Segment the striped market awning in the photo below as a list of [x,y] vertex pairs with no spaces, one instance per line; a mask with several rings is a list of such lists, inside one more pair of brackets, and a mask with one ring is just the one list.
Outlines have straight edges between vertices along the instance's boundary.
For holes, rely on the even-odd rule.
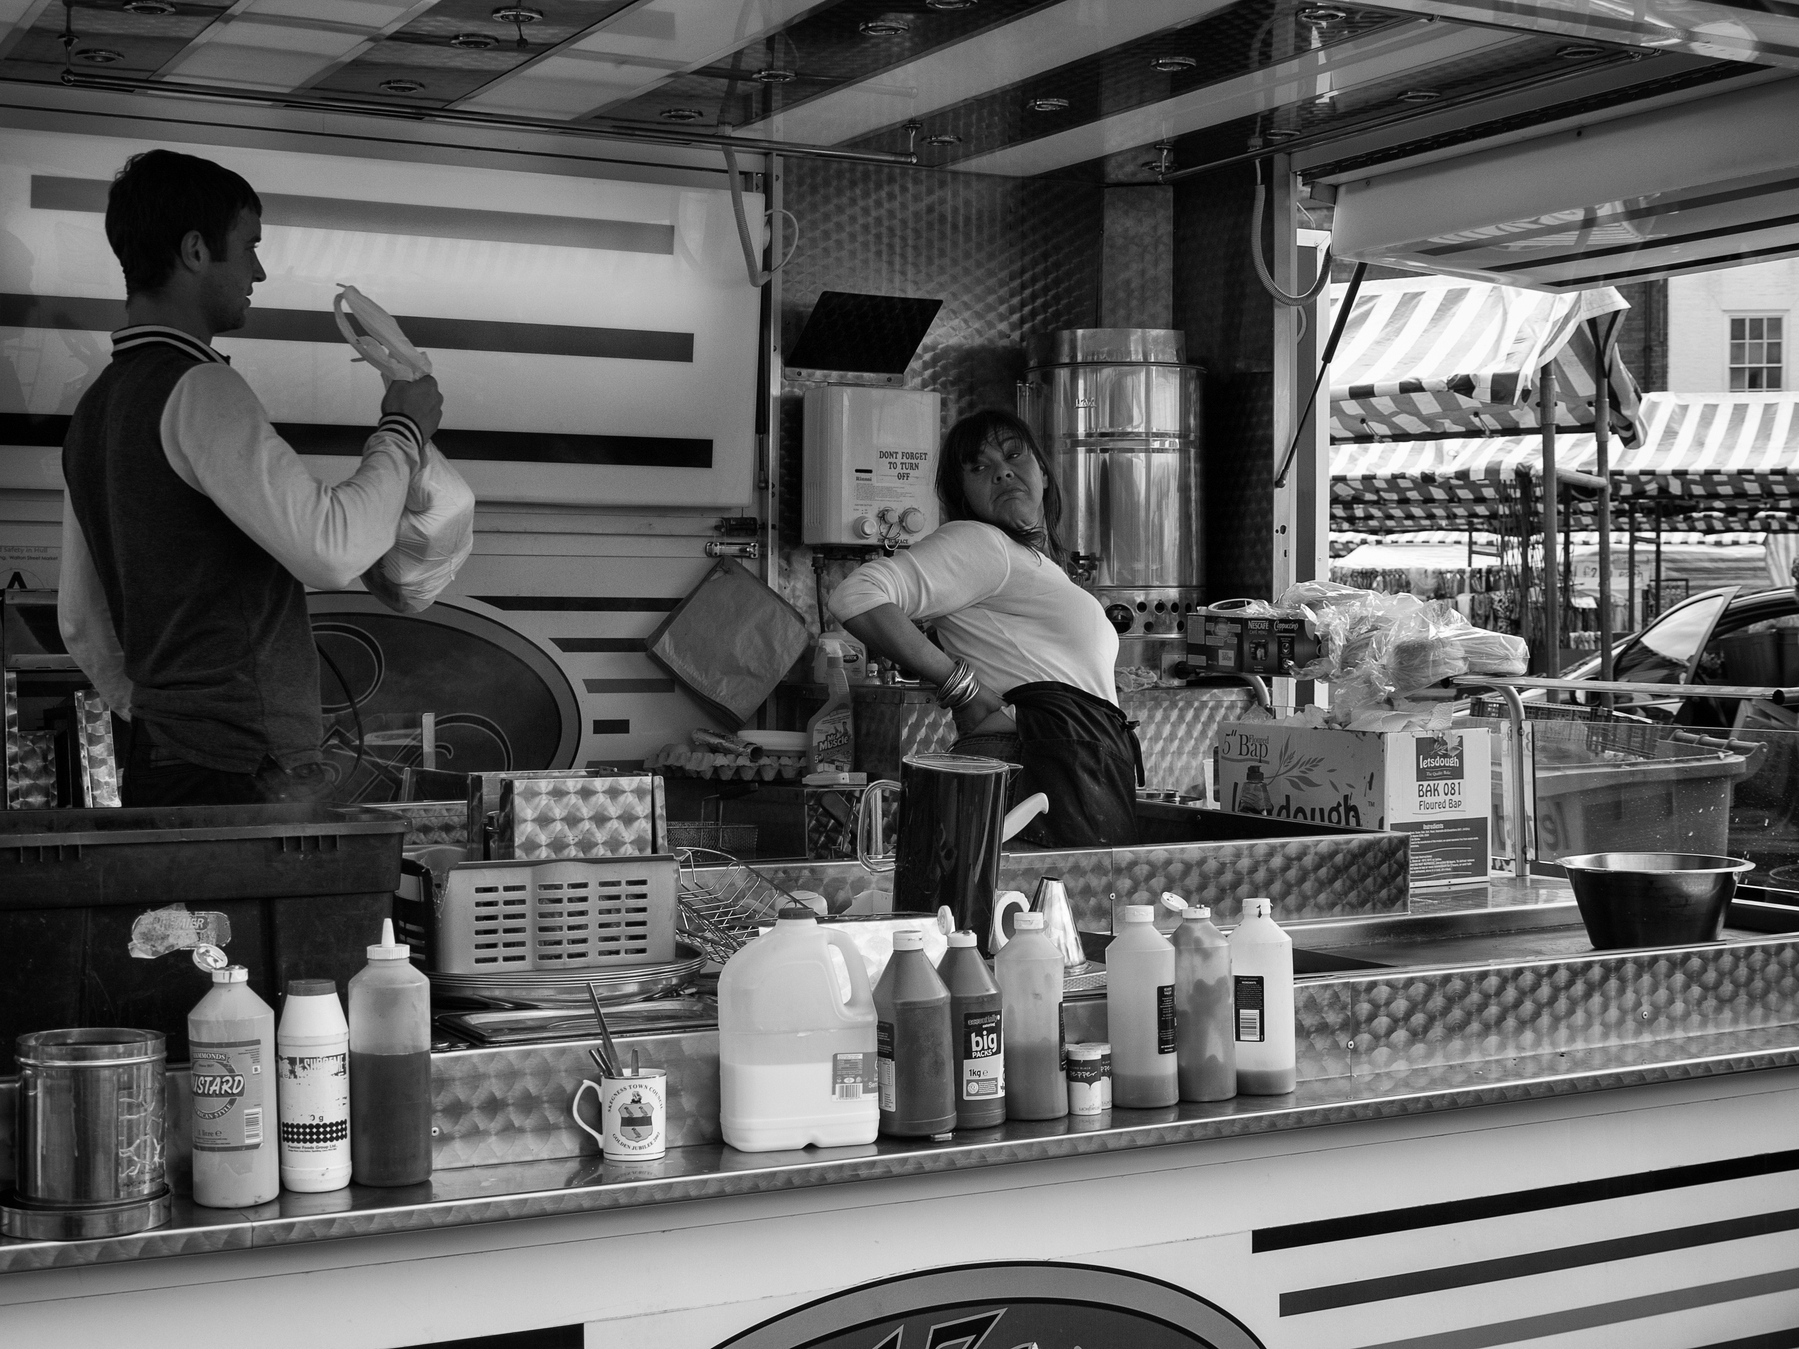
[[[1660,514],[1664,527],[1711,534],[1734,531],[1790,531],[1799,527],[1799,393],[1730,393],[1693,395],[1645,394],[1639,410],[1644,435],[1636,445],[1612,448],[1611,473],[1616,514],[1621,520],[1633,504],[1641,521]],[[1540,434],[1471,439],[1336,445],[1332,450],[1331,514],[1336,528],[1388,533],[1398,529],[1489,524],[1511,502],[1520,470],[1540,474]],[[1557,465],[1591,473],[1597,468],[1595,440],[1590,432],[1557,437]],[[1562,499],[1572,527],[1592,524],[1593,500],[1589,494],[1568,491]]]
[[[1571,431],[1593,427],[1595,345],[1585,320],[1628,310],[1628,302],[1612,287],[1559,295],[1446,277],[1426,276],[1371,281],[1360,288],[1331,370],[1331,436],[1334,443],[1501,436],[1539,427],[1537,400],[1541,366],[1553,361],[1557,371],[1557,427]],[[1611,421],[1615,441],[1625,447],[1639,442],[1639,390],[1622,363],[1613,359]],[[1339,304],[1347,287],[1333,286],[1333,299]]]

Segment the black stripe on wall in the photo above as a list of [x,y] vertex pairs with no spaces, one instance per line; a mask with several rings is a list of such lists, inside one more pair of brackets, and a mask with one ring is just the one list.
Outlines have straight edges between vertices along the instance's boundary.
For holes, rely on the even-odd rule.
[[532,596],[528,595],[494,596],[481,595],[470,597],[490,606],[508,611],[569,612],[670,612],[682,601],[676,598],[565,596]]
[[1785,1210],[1527,1253],[1284,1293],[1280,1297],[1280,1315],[1289,1316],[1606,1263],[1699,1246],[1799,1230],[1799,1210]]
[[592,721],[591,728],[593,734],[598,735],[628,734],[630,730],[630,721],[626,719],[607,720],[597,719]]
[[[433,441],[448,458],[461,461],[562,464],[584,466],[623,466],[705,468],[712,464],[713,441],[696,439],[439,429]],[[322,424],[278,423],[276,429],[298,453],[358,457],[372,428]],[[0,445],[61,447],[71,419],[67,415],[0,414]]]
[[1605,1178],[1596,1180],[1387,1211],[1259,1229],[1252,1234],[1252,1251],[1258,1253],[1282,1250],[1594,1202],[1799,1170],[1799,1151],[1786,1151]]
[[676,686],[673,680],[652,678],[634,679],[612,679],[594,678],[583,680],[585,692],[599,694],[655,693],[675,692]]
[[[264,207],[263,222],[267,225],[643,253],[673,255],[674,231],[673,225],[280,194],[258,194]],[[106,181],[33,174],[30,181],[31,208],[104,214],[110,184]]]
[[[675,468],[709,468],[713,461],[713,442],[708,439],[645,436],[622,436],[476,430],[439,428],[432,440],[449,460]],[[275,428],[300,454],[360,456],[370,428],[322,424],[278,423]]]
[[[395,316],[410,340],[423,349],[480,351],[519,354],[692,363],[694,336],[689,333],[416,316]],[[126,325],[123,301],[75,297],[4,293],[0,295],[0,325],[109,333]],[[245,326],[221,338],[343,344],[333,312],[252,307]]]
[[561,651],[572,654],[585,653],[642,653],[646,650],[647,638],[554,638],[552,643]]

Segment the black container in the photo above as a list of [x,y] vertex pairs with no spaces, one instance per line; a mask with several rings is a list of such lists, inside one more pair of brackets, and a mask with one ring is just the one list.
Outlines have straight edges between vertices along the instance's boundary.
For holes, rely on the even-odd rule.
[[1588,934],[1596,950],[1657,946],[1693,945],[1717,940],[1740,876],[1753,869],[1753,862],[1727,857],[1691,854],[1614,852],[1566,856],[1556,861],[1566,872]]
[[1015,766],[996,759],[950,754],[924,754],[905,757],[901,770],[902,793],[894,862],[894,910],[932,913],[947,905],[957,929],[973,931],[982,942],[988,933],[998,876],[1008,784]]
[[252,986],[270,1000],[291,978],[330,978],[343,985],[360,969],[392,906],[407,823],[388,814],[325,805],[271,805],[0,812],[0,946],[11,966],[0,990],[0,1072],[14,1071],[13,1048],[18,1034],[53,1028],[128,1025],[164,1033],[170,1062],[187,1059],[186,1016],[209,984],[184,953],[147,960],[129,956],[130,927],[141,912],[175,903],[226,914],[231,924],[230,959],[249,968]]

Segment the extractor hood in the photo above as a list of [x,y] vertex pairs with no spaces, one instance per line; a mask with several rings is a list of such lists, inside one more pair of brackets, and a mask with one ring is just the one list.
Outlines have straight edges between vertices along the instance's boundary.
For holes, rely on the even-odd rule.
[[1784,80],[1381,175],[1340,180],[1332,244],[1337,257],[1556,292],[1617,285],[1799,254],[1799,80]]

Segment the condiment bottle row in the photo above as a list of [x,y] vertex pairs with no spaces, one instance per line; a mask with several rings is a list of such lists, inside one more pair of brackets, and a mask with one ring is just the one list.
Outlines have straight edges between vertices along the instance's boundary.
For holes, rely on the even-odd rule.
[[1151,906],[1127,906],[1123,928],[1107,950],[1108,1045],[1069,1046],[1065,1032],[1064,955],[1047,936],[1042,913],[1021,912],[989,975],[972,933],[954,932],[940,966],[933,967],[918,932],[897,932],[892,956],[874,986],[850,938],[818,923],[811,909],[784,908],[773,927],[731,958],[719,980],[721,1127],[726,1143],[744,1152],[869,1143],[878,1135],[940,1138],[1013,1120],[1046,1120],[1095,1109],[1110,1081],[1110,1104],[1137,1109],[1293,1091],[1295,1082],[1291,941],[1272,919],[1268,899],[1251,899],[1228,941],[1203,907],[1186,908],[1171,940],[1158,932]]

